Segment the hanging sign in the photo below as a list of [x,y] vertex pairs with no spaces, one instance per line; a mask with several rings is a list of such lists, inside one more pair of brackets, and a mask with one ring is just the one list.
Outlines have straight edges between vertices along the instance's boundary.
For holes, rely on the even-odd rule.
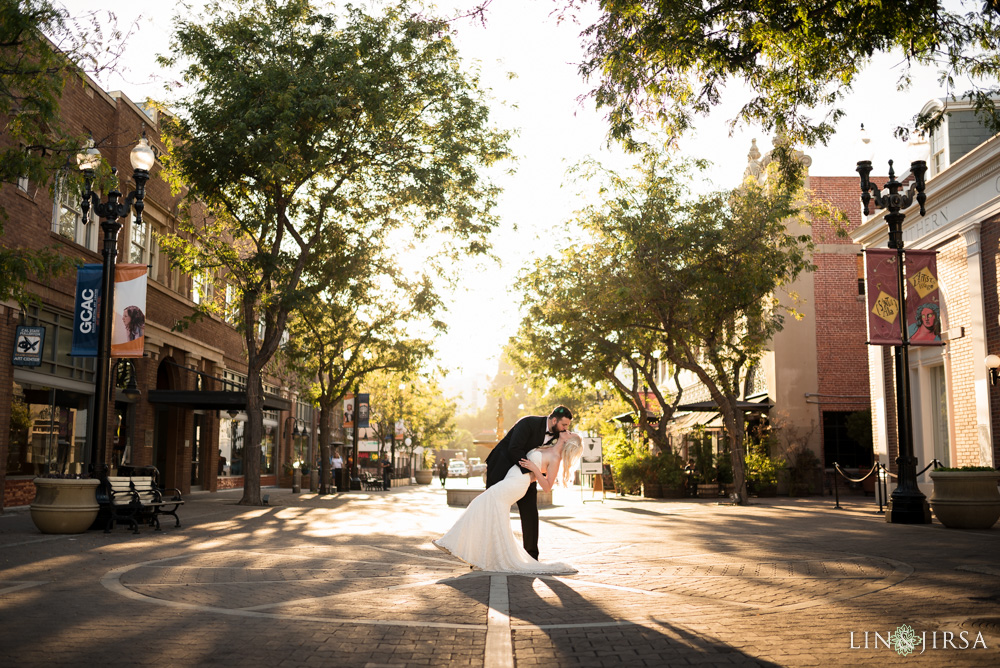
[[580,463],[580,475],[601,475],[603,472],[602,449],[602,440],[598,437],[582,437],[582,451]]
[[144,346],[146,300],[147,278],[148,267],[144,264],[117,264],[115,272],[114,318],[112,336],[111,357],[132,357],[139,358],[143,356]]
[[868,325],[869,343],[876,345],[901,345],[900,312],[900,299],[898,293],[898,255],[895,249],[865,249],[866,269],[866,290],[868,305]]
[[369,393],[360,393],[357,397],[357,407],[358,429],[369,429]]
[[72,343],[70,352],[71,356],[96,357],[98,348],[98,325],[100,309],[100,300],[102,273],[102,264],[84,264],[78,268],[75,301]]
[[905,251],[906,273],[906,310],[908,341],[910,345],[944,345],[941,336],[940,292],[937,277],[936,258],[937,252],[926,250]]
[[344,414],[343,427],[346,429],[353,429],[355,412],[355,399],[353,394],[346,394],[343,400],[343,406]]
[[17,326],[16,331],[15,343],[12,364],[22,366],[40,366],[42,361],[42,352],[44,345],[45,328],[38,326]]

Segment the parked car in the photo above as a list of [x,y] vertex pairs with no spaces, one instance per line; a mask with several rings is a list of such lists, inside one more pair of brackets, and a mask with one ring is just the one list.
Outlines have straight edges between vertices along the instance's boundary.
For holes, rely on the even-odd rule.
[[486,464],[482,462],[480,458],[471,458],[468,463],[469,472],[469,476],[481,475],[486,472]]
[[448,468],[448,477],[468,477],[469,471],[465,462],[460,460],[454,460],[449,463]]

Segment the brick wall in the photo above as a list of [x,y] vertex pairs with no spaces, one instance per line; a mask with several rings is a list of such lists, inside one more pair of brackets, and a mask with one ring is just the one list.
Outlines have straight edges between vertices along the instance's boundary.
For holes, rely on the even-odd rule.
[[809,187],[813,201],[823,202],[844,213],[848,222],[836,224],[829,218],[816,218],[812,224],[812,235],[816,248],[813,258],[816,269],[814,280],[818,389],[822,424],[822,413],[828,411],[854,411],[870,409],[867,341],[866,304],[858,295],[857,256],[861,249],[847,236],[838,235],[838,228],[848,233],[861,225],[860,190],[858,177],[809,177]]
[[[954,466],[979,465],[976,408],[972,368],[982,360],[974,360],[971,339],[966,336],[948,341],[947,348],[951,372],[946,380],[952,409],[950,430],[954,439],[951,447],[955,455]],[[940,248],[937,261],[939,277],[944,297],[943,327],[952,330],[958,327],[964,327],[968,335],[971,327],[971,306],[967,289],[968,283],[967,245],[963,236],[959,236]]]
[[[85,82],[73,79],[64,89],[61,107],[65,128],[74,133],[91,133],[107,163],[120,168],[120,189],[127,193],[133,187],[129,154],[144,129],[153,145],[162,148],[154,121],[126,99],[109,95]],[[2,240],[6,246],[33,249],[52,247],[64,255],[92,263],[101,263],[101,254],[87,249],[51,231],[54,203],[48,185],[30,184],[27,194],[8,184],[0,186],[0,206],[8,215]],[[221,376],[219,369],[198,354],[201,346],[221,351],[226,368],[246,372],[242,338],[233,328],[216,318],[206,317],[169,336],[175,347],[163,355],[177,354],[175,361],[186,366],[194,362],[204,372]],[[19,312],[4,305],[0,311],[0,359],[0,399],[0,495],[0,507],[29,503],[35,491],[29,479],[6,480],[5,469],[9,439],[11,371],[10,358],[15,328],[20,318]],[[147,323],[171,330],[176,323],[192,313],[195,305],[189,300],[190,277],[181,275],[179,281],[168,268],[166,258],[161,256],[157,274],[150,277],[147,299]],[[148,402],[147,390],[157,387],[157,372],[162,357],[134,359],[141,396],[136,406],[132,463],[140,466],[152,464],[152,448],[145,445],[154,428],[156,407]],[[173,446],[169,452],[173,469],[167,481],[187,492],[190,487],[190,450],[184,448],[184,441],[193,437],[193,415],[189,407],[174,409]],[[176,231],[178,197],[170,193],[169,186],[159,178],[160,166],[154,166],[146,190],[146,220],[158,230]],[[76,275],[71,272],[46,284],[30,283],[28,288],[40,297],[46,309],[72,314]],[[216,488],[219,419],[213,410],[205,413],[203,436],[207,449],[201,463],[210,473],[204,483],[210,490]],[[130,221],[125,220],[118,241],[118,261],[127,261],[127,243]],[[174,389],[194,389],[195,374],[182,372]],[[241,477],[220,480],[218,487],[243,486]],[[158,348],[151,340],[146,351]],[[92,225],[99,225],[92,212]],[[0,132],[0,143],[7,140]]]

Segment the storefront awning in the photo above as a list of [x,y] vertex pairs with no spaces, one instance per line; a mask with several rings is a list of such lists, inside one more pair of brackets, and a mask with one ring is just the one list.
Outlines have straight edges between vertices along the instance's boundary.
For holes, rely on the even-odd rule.
[[[677,406],[677,411],[706,412],[719,412],[719,407],[715,401],[707,401],[685,404]],[[737,408],[745,412],[767,412],[774,406],[770,402],[760,403],[744,401],[738,401]]]
[[[237,411],[244,411],[247,407],[247,397],[245,391],[200,391],[178,390],[149,390],[147,394],[150,403],[180,406],[206,410]],[[293,408],[291,400],[264,393],[264,408],[270,410],[289,411]]]
[[[614,416],[606,421],[608,422],[615,421],[624,424],[637,424],[637,414],[629,412]],[[659,420],[659,416],[650,414],[647,420],[650,424],[656,424]]]

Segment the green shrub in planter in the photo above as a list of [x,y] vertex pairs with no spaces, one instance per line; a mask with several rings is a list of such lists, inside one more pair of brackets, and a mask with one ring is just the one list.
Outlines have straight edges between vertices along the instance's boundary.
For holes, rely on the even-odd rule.
[[773,495],[777,491],[778,472],[785,464],[784,459],[770,457],[758,450],[751,450],[746,457],[746,473],[748,488],[752,488],[752,493]]

